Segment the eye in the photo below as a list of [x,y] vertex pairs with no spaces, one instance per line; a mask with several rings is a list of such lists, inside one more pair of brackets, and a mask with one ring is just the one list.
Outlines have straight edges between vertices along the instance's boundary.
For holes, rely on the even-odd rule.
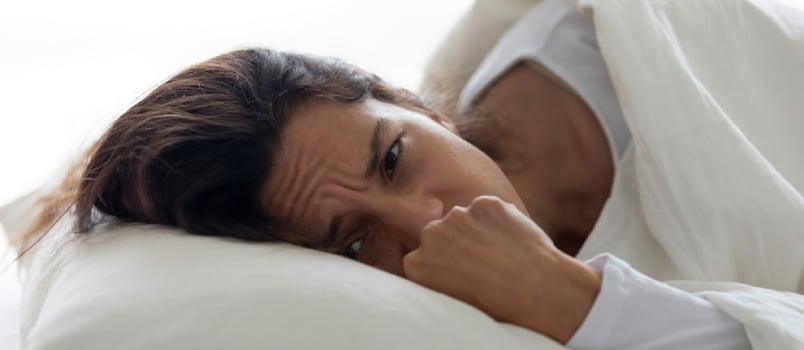
[[351,259],[357,260],[357,256],[359,252],[363,242],[363,239],[359,239],[350,244],[347,248],[344,254],[347,257]]
[[393,180],[393,178],[397,164],[400,158],[400,144],[399,139],[392,144],[387,153],[383,161],[382,170],[385,175],[389,180]]

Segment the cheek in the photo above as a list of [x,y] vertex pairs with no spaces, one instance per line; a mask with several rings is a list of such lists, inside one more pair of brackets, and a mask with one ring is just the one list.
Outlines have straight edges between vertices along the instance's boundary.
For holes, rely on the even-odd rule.
[[363,262],[371,266],[396,275],[404,278],[404,273],[402,263],[405,253],[399,246],[392,243],[394,240],[390,239],[384,240],[378,239],[368,246],[365,256],[360,258]]
[[416,157],[422,161],[413,163],[415,177],[413,181],[422,184],[427,184],[430,189],[434,190],[439,197],[446,195],[452,200],[446,201],[458,205],[469,204],[464,202],[469,201],[477,195],[476,191],[486,191],[490,178],[490,168],[495,166],[490,160],[486,161],[484,154],[461,139],[450,135],[435,135],[439,137],[422,142],[426,145]]
[[445,171],[446,176],[456,178],[460,177],[473,183],[471,185],[488,184],[494,184],[506,178],[498,166],[490,157],[474,146],[460,138],[455,137],[443,148],[447,151],[443,158],[445,160],[442,165]]
[[419,129],[422,133],[417,144],[422,146],[416,149],[417,157],[421,157],[422,161],[414,164],[415,181],[430,183],[447,193],[444,205],[467,205],[476,197],[482,195],[493,195],[514,204],[524,212],[524,205],[506,176],[494,160],[477,148],[457,135],[431,121],[432,128]]
[[460,139],[451,146],[451,155],[447,157],[448,161],[442,165],[442,175],[446,178],[443,180],[462,186],[471,196],[470,201],[480,195],[494,195],[505,201],[515,204],[522,212],[527,213],[521,199],[508,178],[496,162],[480,150],[464,140]]

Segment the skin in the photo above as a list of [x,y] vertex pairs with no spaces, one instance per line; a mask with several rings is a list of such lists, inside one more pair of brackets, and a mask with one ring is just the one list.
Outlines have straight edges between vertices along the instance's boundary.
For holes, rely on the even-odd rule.
[[[283,134],[283,146],[276,161],[276,174],[267,180],[263,190],[266,214],[277,217],[319,243],[320,248],[338,252],[470,303],[498,320],[525,326],[565,344],[585,319],[601,286],[599,273],[556,248],[552,240],[561,241],[563,236],[588,234],[609,191],[598,189],[599,179],[587,174],[539,176],[532,183],[519,179],[551,169],[581,171],[596,168],[580,164],[600,150],[600,145],[583,139],[586,133],[603,132],[588,122],[588,110],[572,105],[580,99],[555,84],[549,87],[550,80],[516,68],[500,79],[480,103],[491,109],[534,96],[517,94],[516,90],[529,83],[544,87],[543,92],[552,92],[545,101],[558,104],[538,119],[523,110],[505,110],[506,134],[517,130],[514,123],[529,123],[540,119],[539,127],[555,127],[554,132],[544,132],[541,138],[518,138],[518,142],[494,146],[503,154],[499,164],[457,135],[451,122],[371,99],[355,105],[315,99],[297,110]],[[529,165],[504,171],[514,154]],[[536,221],[528,215],[529,209],[546,209]],[[528,152],[527,148],[553,145],[547,150]],[[589,198],[601,198],[599,207],[588,204]],[[530,139],[540,140],[545,144],[523,142]],[[549,226],[550,236],[540,226]],[[527,193],[525,202],[518,193]]]
[[[467,206],[479,195],[494,195],[526,212],[524,205],[511,184],[497,165],[481,151],[459,137],[448,120],[436,120],[419,113],[371,99],[360,104],[347,104],[315,99],[298,110],[284,132],[282,149],[278,155],[276,168],[280,170],[265,184],[265,205],[267,212],[293,225],[310,237],[324,245],[331,236],[331,248],[347,249],[353,242],[362,241],[357,259],[403,277],[402,258],[419,246],[419,233],[427,223],[442,218],[454,206]],[[374,130],[380,120],[384,121],[384,132],[380,133],[378,150],[380,158],[373,176],[367,180],[365,176],[371,152],[370,146]],[[399,158],[392,170],[386,168],[385,160],[397,140]],[[339,230],[329,235],[335,217],[342,217]]]
[[522,199],[533,220],[546,231],[559,249],[573,256],[577,254],[586,238],[592,230],[609,195],[613,179],[614,167],[606,136],[596,117],[579,96],[558,78],[534,62],[524,62],[514,66],[490,86],[477,102],[477,108],[486,112],[498,122],[490,126],[496,129],[494,138],[483,141],[483,148],[494,152],[500,166]]

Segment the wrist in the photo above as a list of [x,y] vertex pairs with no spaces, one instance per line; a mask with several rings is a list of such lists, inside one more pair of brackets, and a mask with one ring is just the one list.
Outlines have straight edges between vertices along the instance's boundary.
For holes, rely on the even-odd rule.
[[572,292],[570,292],[566,302],[566,322],[560,330],[559,336],[555,339],[562,344],[566,344],[578,330],[584,322],[589,314],[597,298],[602,286],[602,271],[596,269],[574,258],[564,255],[567,259],[565,276],[570,280],[570,285],[575,287],[568,289]]
[[575,259],[557,250],[551,273],[553,277],[549,281],[543,281],[551,286],[542,285],[543,289],[551,290],[551,292],[537,294],[546,299],[539,303],[542,307],[527,313],[528,320],[518,324],[539,332],[562,344],[566,344],[582,325],[594,304],[602,285],[602,272]]

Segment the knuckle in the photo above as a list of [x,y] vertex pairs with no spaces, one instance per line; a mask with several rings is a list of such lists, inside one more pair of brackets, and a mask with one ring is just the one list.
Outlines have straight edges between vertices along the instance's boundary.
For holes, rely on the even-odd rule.
[[503,201],[499,198],[495,196],[485,195],[474,198],[470,206],[470,211],[475,212],[482,212],[499,211],[504,210],[507,203]]
[[465,219],[469,215],[469,210],[465,207],[457,206],[453,206],[447,213],[441,221],[449,221]]
[[434,220],[429,222],[424,225],[420,233],[424,236],[425,232],[430,232],[438,229],[438,228],[442,223],[443,220],[439,219],[440,220]]

